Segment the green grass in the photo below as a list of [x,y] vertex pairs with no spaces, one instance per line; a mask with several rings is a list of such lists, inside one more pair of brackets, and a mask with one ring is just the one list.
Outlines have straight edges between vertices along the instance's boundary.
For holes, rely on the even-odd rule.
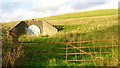
[[[95,66],[93,62],[89,63],[76,62],[72,62],[67,64],[65,61],[65,56],[59,55],[57,54],[62,53],[66,53],[66,51],[64,50],[55,50],[58,48],[64,48],[67,46],[64,44],[47,44],[50,42],[80,42],[80,40],[103,40],[112,39],[118,40],[118,18],[117,13],[118,13],[117,9],[111,9],[109,10],[101,10],[85,12],[76,13],[60,15],[51,17],[42,18],[42,20],[45,19],[46,20],[51,24],[58,28],[59,30],[59,32],[55,35],[51,37],[39,36],[40,37],[28,36],[24,35],[19,38],[19,41],[24,42],[41,42],[40,44],[36,43],[32,44],[28,43],[25,44],[25,43],[22,44],[24,52],[24,57],[23,66],[34,66],[32,67],[39,66]],[[102,49],[102,51],[112,52],[112,54],[107,54],[103,55],[97,54],[94,55],[98,57],[95,62],[97,62],[98,65],[103,66],[115,65],[117,64],[116,61],[118,54],[119,53],[115,52],[119,50],[117,48],[111,49],[112,48],[108,48],[106,49]],[[105,42],[106,43],[99,42],[98,43],[94,43],[74,44],[74,46],[102,46],[111,45],[111,43]],[[88,55],[84,55],[84,58],[80,58],[82,57],[82,55],[77,56],[75,55],[73,56],[69,56],[69,59],[75,59],[79,58],[82,60],[83,59],[89,59],[94,60]],[[7,37],[9,38],[10,37],[5,34],[7,34],[7,30],[8,30],[13,27],[16,23],[12,23],[11,25],[7,24],[4,25],[5,31],[4,37],[8,36]],[[72,49],[68,51],[71,52],[75,52],[79,53],[79,51],[75,49]],[[100,49],[90,49],[90,51],[100,52]],[[37,54],[35,53],[40,53],[42,52],[49,53],[47,54]],[[87,47],[86,49],[82,49],[85,51],[89,52],[89,50]],[[37,60],[43,60],[46,62],[40,62]],[[116,41],[114,45],[118,45]],[[37,20],[41,20],[41,19],[34,19]],[[36,60],[36,62],[34,61],[31,60]],[[10,42],[8,45],[11,44]],[[97,61],[101,61],[102,62],[99,62]],[[103,60],[107,60],[108,61],[106,61]],[[115,56],[110,56],[113,55]],[[115,64],[110,64],[113,63]],[[11,40],[7,40],[9,41]]]
[[[47,19],[49,23],[55,26],[60,30],[57,34],[52,37],[43,37],[33,38],[29,38],[29,41],[42,42],[47,42],[45,43],[52,42],[80,42],[80,40],[100,40],[115,39],[117,40],[118,31],[117,14],[116,16],[117,12],[116,10],[103,10],[99,11],[92,11],[94,12],[90,14],[87,12],[81,13],[69,14],[52,17],[46,18],[44,19]],[[36,62],[32,63],[30,62],[31,65],[34,66],[34,65],[47,66],[94,66],[94,63],[84,63],[74,62],[67,64],[65,62],[65,56],[59,56],[56,54],[61,53],[65,53],[65,50],[55,50],[53,49],[60,48],[65,48],[65,45],[61,44],[51,44],[53,45],[49,44],[42,43],[40,44],[35,44],[33,45],[27,44],[25,47],[29,45],[29,47],[36,46],[36,49],[34,48],[29,51],[25,51],[26,53],[26,54],[30,55],[29,52],[36,51],[36,52],[40,51],[50,53],[50,55],[45,55],[44,57],[43,56],[37,55],[33,55],[33,57],[29,59],[32,59],[42,57],[42,59],[47,59],[46,62],[47,63]],[[100,61],[102,61],[96,64],[102,66],[106,65],[106,66],[111,64],[108,62],[114,62],[113,59],[113,57],[111,57],[112,54],[106,54],[104,55],[96,54],[94,55],[100,58],[96,60],[96,62]],[[81,44],[81,46],[100,46],[111,45],[111,43],[103,43],[99,42],[99,43],[91,43]],[[89,56],[84,56],[84,58],[81,58],[81,56],[77,56],[73,55],[75,56],[69,56],[69,59],[75,59],[79,58],[84,59],[93,59]],[[110,52],[113,50],[110,48],[106,49],[102,49],[102,51],[105,51]],[[79,51],[75,49],[71,49],[73,50],[69,50],[69,52],[78,52],[79,54]],[[21,37],[20,41],[28,41],[28,39],[23,39],[25,38]],[[98,52],[101,50],[99,49],[95,49],[97,50],[91,49],[90,50],[92,51]],[[87,48],[82,50],[86,51],[90,51],[88,50],[90,49],[88,49]],[[76,44],[73,46],[80,46],[80,44]],[[101,62],[104,60],[108,60],[109,61]],[[29,62],[27,62],[28,64],[29,64]],[[106,14],[107,13],[109,14]],[[84,19],[81,19],[82,18]]]
[[106,10],[99,10],[93,11],[79,12],[70,14],[66,14],[55,16],[42,18],[42,19],[47,20],[52,20],[55,19],[53,20],[60,19],[64,19],[77,18],[82,18],[91,17],[102,16],[113,15],[117,15],[118,14],[118,10],[116,9],[110,9]]

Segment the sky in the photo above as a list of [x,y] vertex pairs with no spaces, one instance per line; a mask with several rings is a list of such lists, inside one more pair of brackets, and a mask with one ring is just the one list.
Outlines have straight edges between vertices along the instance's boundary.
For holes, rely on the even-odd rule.
[[84,1],[80,0],[0,0],[0,20],[1,24],[3,22],[10,22],[18,20],[23,20],[37,18],[52,16],[57,15],[71,13],[79,12],[88,11],[96,10],[105,9],[116,9],[118,8],[118,4],[119,0],[92,0],[93,1],[89,0],[82,0]]

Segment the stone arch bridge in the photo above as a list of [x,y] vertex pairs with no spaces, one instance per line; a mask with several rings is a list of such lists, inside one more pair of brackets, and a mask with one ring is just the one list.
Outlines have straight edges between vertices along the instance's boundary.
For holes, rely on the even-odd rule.
[[13,43],[18,42],[19,35],[20,37],[22,34],[26,34],[27,32],[26,33],[26,28],[27,28],[32,25],[35,25],[39,27],[40,29],[40,34],[43,35],[49,35],[50,36],[55,34],[59,31],[58,30],[46,21],[45,20],[41,21],[43,20],[39,21],[35,21],[34,19],[27,21],[22,21],[15,26],[9,31],[9,35],[12,36],[13,41],[11,42],[15,42]]

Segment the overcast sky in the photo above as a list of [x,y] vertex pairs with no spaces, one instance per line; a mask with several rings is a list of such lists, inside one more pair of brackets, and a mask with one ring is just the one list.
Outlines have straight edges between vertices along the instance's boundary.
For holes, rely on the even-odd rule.
[[51,16],[63,14],[76,12],[87,11],[95,10],[104,9],[113,9],[118,8],[118,2],[119,0],[92,0],[93,1],[89,0],[82,0],[84,1],[78,0],[0,0],[0,22],[8,22],[18,20],[23,20],[27,19],[38,18],[42,17]]

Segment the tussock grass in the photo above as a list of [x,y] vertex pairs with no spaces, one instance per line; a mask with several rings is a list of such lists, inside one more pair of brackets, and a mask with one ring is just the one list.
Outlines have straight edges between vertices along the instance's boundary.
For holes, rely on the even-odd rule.
[[[80,42],[80,40],[103,40],[112,39],[118,40],[118,18],[117,13],[118,13],[117,9],[112,9],[110,10],[101,10],[86,12],[69,14],[61,15],[50,17],[43,18],[34,20],[46,20],[51,24],[58,28],[59,30],[59,32],[51,37],[45,36],[33,37],[35,36],[28,36],[24,35],[19,38],[19,41],[24,42]],[[30,44],[28,43],[24,44],[23,42],[24,55],[25,55],[23,63],[23,66],[95,66],[93,62],[89,63],[80,63],[74,62],[67,64],[65,62],[65,56],[59,56],[55,54],[61,53],[65,53],[65,50],[54,50],[57,48],[64,48],[67,46],[63,44],[49,44],[45,43],[37,44]],[[98,54],[94,55],[98,57],[95,61],[97,64],[97,66],[117,66],[118,62],[118,49],[114,48],[113,49],[109,48],[107,49],[102,49],[104,51],[112,52],[112,54],[102,55],[101,56]],[[1,25],[5,28],[4,35],[5,36],[7,35],[7,31],[15,25],[15,23],[11,23],[11,25],[7,24]],[[105,42],[107,43],[95,43],[94,45],[97,46],[101,46],[110,45],[112,44]],[[51,53],[47,55],[35,54],[33,53],[36,52],[44,52]],[[94,43],[84,43],[86,44],[81,44],[81,46],[93,46],[93,44]],[[82,60],[81,56],[71,56],[70,59],[74,59],[81,58]],[[46,62],[35,62],[31,60],[40,60],[38,59],[43,60],[44,58]],[[85,56],[84,59],[93,59],[89,56]],[[91,49],[89,50],[99,52],[100,50],[101,49],[96,49],[96,50]],[[68,52],[79,52],[74,49],[75,50],[71,50]],[[80,46],[80,44],[76,44],[73,46]],[[89,51],[88,49],[84,49],[85,51]],[[116,42],[115,45],[118,45]],[[29,60],[31,61],[26,61]],[[11,44],[10,42],[9,44]],[[98,62],[99,61],[101,62]]]

